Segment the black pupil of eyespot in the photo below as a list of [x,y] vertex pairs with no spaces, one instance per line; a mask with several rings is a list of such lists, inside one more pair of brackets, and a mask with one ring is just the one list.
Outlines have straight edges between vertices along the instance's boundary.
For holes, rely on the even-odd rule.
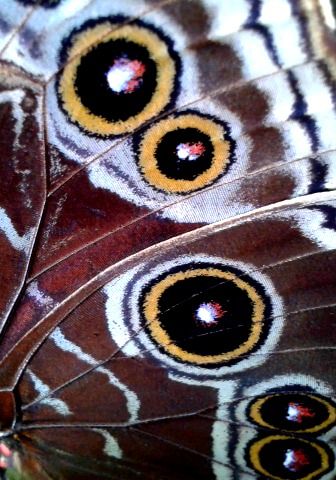
[[263,420],[275,427],[281,429],[288,429],[292,431],[308,429],[320,424],[327,420],[329,415],[326,407],[318,401],[310,397],[298,394],[287,394],[289,395],[284,395],[272,397],[263,404],[260,410],[260,414]]
[[160,172],[169,178],[174,179],[192,180],[207,170],[211,166],[213,159],[213,146],[209,136],[195,128],[180,128],[165,134],[157,146],[155,156]]
[[142,111],[149,102],[156,88],[157,76],[157,68],[155,62],[151,59],[147,49],[133,42],[122,39],[118,39],[102,43],[89,52],[82,58],[77,70],[75,82],[75,89],[83,104],[91,113],[113,122],[126,120]]
[[165,290],[159,300],[159,306],[161,313],[159,321],[173,342],[185,351],[201,355],[214,355],[232,351],[246,341],[250,333],[253,308],[252,302],[245,291],[237,287],[234,283],[215,276],[198,276],[177,282]]
[[307,475],[321,468],[321,460],[320,456],[314,447],[305,442],[303,442],[298,439],[285,439],[283,440],[276,440],[264,445],[260,452],[260,457],[259,459],[262,467],[273,475],[288,480],[297,480],[303,478]]

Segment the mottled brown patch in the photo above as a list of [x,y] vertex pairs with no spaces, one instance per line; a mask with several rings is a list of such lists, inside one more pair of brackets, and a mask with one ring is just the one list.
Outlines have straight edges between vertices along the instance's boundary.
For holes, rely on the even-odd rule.
[[241,62],[233,50],[229,45],[217,43],[210,40],[203,40],[198,43],[191,46],[190,51],[196,56],[199,72],[201,85],[201,89],[204,94],[209,94],[215,90],[220,88],[224,88],[234,84],[242,79]]
[[177,1],[170,3],[162,8],[162,13],[170,15],[182,31],[190,37],[191,42],[197,39],[206,37],[209,26],[209,20],[207,12],[199,0],[184,0],[182,1]]
[[252,150],[250,154],[249,171],[252,171],[264,167],[273,163],[284,161],[284,150],[283,139],[279,130],[274,127],[260,127],[248,133],[252,143]]
[[269,104],[266,95],[253,84],[247,84],[237,88],[233,88],[226,92],[220,95],[216,98],[231,111],[238,115],[238,116],[244,125],[244,129],[247,130],[259,125],[264,121],[265,117],[269,112]]
[[295,188],[295,181],[287,174],[285,166],[284,168],[274,169],[267,171],[262,171],[249,177],[246,177],[243,182],[240,190],[241,194],[240,199],[246,202],[253,203],[254,207],[256,208],[285,200],[291,197]]

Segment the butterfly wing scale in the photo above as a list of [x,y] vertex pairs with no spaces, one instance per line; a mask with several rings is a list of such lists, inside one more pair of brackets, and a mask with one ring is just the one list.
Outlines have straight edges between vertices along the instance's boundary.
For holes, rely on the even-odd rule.
[[1,72],[1,121],[3,134],[1,140],[2,159],[1,194],[1,249],[2,253],[1,324],[2,328],[23,284],[44,205],[46,192],[41,98],[42,90],[38,85],[21,76],[18,71],[8,66],[4,66]]
[[[330,387],[319,385],[325,357],[332,364],[334,340],[330,331],[335,320],[333,303],[335,278],[333,268],[334,245],[322,245],[305,235],[298,225],[309,208],[323,208],[327,205],[313,202],[312,205],[300,204],[250,218],[217,228],[207,227],[206,231],[187,235],[180,240],[178,248],[169,241],[156,258],[148,252],[135,262],[141,272],[148,272],[150,265],[165,265],[173,259],[203,258],[204,252],[211,258],[217,258],[225,243],[226,256],[231,263],[238,259],[248,265],[251,270],[265,273],[284,302],[284,313],[267,319],[268,323],[277,322],[275,333],[278,343],[274,350],[252,354],[250,360],[259,364],[258,369],[253,368],[253,382],[249,368],[236,374],[231,381],[189,377],[187,372],[179,373],[170,366],[163,368],[153,359],[154,349],[141,348],[137,358],[128,353],[127,345],[140,343],[143,329],[129,337],[122,347],[115,344],[110,322],[119,315],[117,303],[105,298],[118,290],[119,273],[112,274],[110,282],[79,307],[59,325],[33,358],[18,385],[20,397],[28,405],[23,407],[22,427],[32,442],[52,443],[61,451],[64,438],[57,427],[67,428],[67,452],[83,458],[86,451],[102,437],[98,445],[105,445],[113,439],[119,448],[109,453],[114,460],[123,451],[122,458],[145,477],[153,474],[156,462],[162,467],[161,478],[198,478],[211,477],[211,466],[218,464],[229,474],[231,470],[230,459],[215,458],[217,444],[213,439],[214,423],[219,423],[244,439],[244,427],[249,435],[253,428],[249,422],[220,411],[235,390],[248,390],[250,384],[261,384],[279,378],[287,378],[288,385],[284,391],[297,382],[306,388],[318,388],[321,394],[330,395]],[[96,460],[103,461],[105,472],[109,475],[108,457],[107,448],[97,449]],[[333,373],[327,370],[323,372],[323,384],[333,386]],[[254,473],[238,464],[236,470],[253,479]],[[234,406],[250,396],[241,391],[235,399]],[[50,358],[59,358],[59,366],[50,365]],[[94,311],[94,329],[89,313]],[[285,251],[282,247],[284,242],[292,248]],[[124,465],[123,477],[128,478],[127,469]],[[220,395],[229,397],[220,403]],[[217,399],[214,390],[210,385],[217,386]],[[298,278],[297,271],[306,273]],[[276,385],[271,385],[270,390],[276,391]],[[305,224],[305,232],[309,231],[309,224]],[[334,209],[334,201],[327,204]],[[184,434],[190,429],[192,435]],[[80,431],[70,428],[75,425]]]
[[[21,2],[10,0],[2,17],[11,25],[12,38],[2,34],[3,116],[7,131],[1,146],[12,160],[3,169],[3,251],[7,263],[3,273],[5,316],[11,310],[1,341],[0,387],[6,400],[14,391],[17,415],[6,434],[20,452],[23,469],[35,478],[214,479],[252,478],[284,478],[284,469],[316,469],[310,478],[332,478],[333,464],[334,326],[335,181],[334,164],[335,88],[334,41],[324,25],[318,2],[247,2],[177,1],[126,2],[123,6],[102,1]],[[159,105],[168,88],[165,83],[150,116],[116,122],[112,135],[104,133],[111,125],[91,120],[67,95],[73,65],[87,60],[97,47],[125,32],[151,48],[152,37],[168,56],[163,64],[154,50],[151,54],[173,79],[166,104]],[[161,131],[195,127],[195,117],[212,142],[212,148],[225,153],[227,163],[204,182],[196,184],[197,175],[188,176],[190,188],[171,180],[179,171],[165,177],[160,170],[153,175],[141,158],[150,159],[150,148]],[[292,429],[282,417],[275,428],[253,410],[256,399],[276,402],[284,397],[313,403],[309,410],[296,407],[297,425],[322,410],[330,415],[310,434],[308,429]],[[285,458],[274,472],[264,459],[264,450]],[[175,318],[189,318],[187,326],[174,326]],[[23,17],[12,20],[16,7]],[[43,121],[46,135],[46,153],[43,144]],[[82,86],[77,82],[75,97]]]

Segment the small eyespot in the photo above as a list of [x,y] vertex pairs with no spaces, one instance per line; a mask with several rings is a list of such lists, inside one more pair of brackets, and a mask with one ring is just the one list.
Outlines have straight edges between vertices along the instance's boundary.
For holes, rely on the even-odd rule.
[[134,148],[138,155],[138,164],[143,177],[150,185],[159,190],[169,193],[187,194],[205,187],[211,184],[218,178],[225,173],[233,159],[234,143],[230,137],[228,127],[215,118],[196,112],[185,112],[159,121],[154,124],[134,138]]
[[132,131],[170,106],[177,96],[180,61],[170,42],[162,33],[150,26],[141,22],[133,22],[126,25],[125,20],[118,17],[97,22],[87,22],[81,29],[76,31],[68,38],[61,54],[61,60],[66,62],[69,57],[74,59],[68,62],[58,78],[57,87],[59,102],[70,120],[81,128],[87,133],[99,136],[111,136],[120,135]]
[[289,436],[281,435],[275,435],[259,439],[251,443],[248,450],[248,462],[253,469],[269,479],[280,480],[311,480],[319,478],[332,469],[333,461],[333,454],[326,445],[316,441],[313,442]]
[[143,318],[145,328],[149,335],[162,351],[180,361],[211,368],[235,363],[258,347],[263,341],[268,330],[266,319],[270,314],[270,302],[261,285],[238,269],[210,263],[206,264],[202,263],[175,267],[152,281],[144,287],[139,299],[139,309]]
[[279,394],[271,394],[260,397],[249,405],[248,412],[248,416],[251,421],[258,425],[266,428],[282,430],[295,433],[309,433],[313,434],[321,432],[331,428],[336,422],[336,411],[335,407],[330,400],[325,399],[324,397],[306,393],[283,393]]

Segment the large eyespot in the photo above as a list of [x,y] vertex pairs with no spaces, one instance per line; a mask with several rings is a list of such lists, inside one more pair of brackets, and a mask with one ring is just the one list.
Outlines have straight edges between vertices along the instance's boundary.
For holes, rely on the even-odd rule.
[[242,357],[253,351],[264,339],[268,329],[265,319],[270,316],[270,303],[261,285],[237,269],[214,264],[196,264],[177,267],[152,280],[143,290],[139,300],[139,308],[142,315],[145,328],[159,348],[180,361],[208,367],[235,363]]
[[316,441],[312,442],[294,437],[282,435],[276,435],[260,439],[251,443],[248,452],[248,462],[252,468],[269,479],[282,480],[311,480],[319,478],[332,469],[333,463],[332,453],[326,445]]
[[225,375],[243,371],[266,362],[269,353],[274,349],[282,330],[284,314],[282,300],[275,289],[270,278],[259,271],[255,271],[255,266],[214,256],[199,253],[194,255],[186,254],[168,259],[160,256],[145,261],[121,275],[105,287],[104,292],[106,296],[106,315],[109,330],[114,341],[125,355],[148,356],[168,368],[172,375],[185,377],[198,381],[200,377],[222,382]]
[[331,401],[315,394],[299,393],[290,393],[270,394],[261,397],[251,403],[248,410],[248,415],[251,421],[263,427],[274,429],[284,430],[299,433],[318,433],[326,430],[332,427],[336,421],[336,410]]
[[155,188],[168,193],[189,193],[203,188],[212,183],[226,171],[232,160],[233,142],[229,136],[228,127],[215,118],[196,112],[186,112],[157,122],[147,130],[135,136],[134,143],[138,156],[138,164],[145,180]]
[[66,66],[58,79],[57,86],[59,100],[69,119],[88,133],[100,136],[120,135],[133,130],[170,106],[177,95],[178,75],[180,62],[169,41],[160,31],[140,22],[133,22],[126,25],[124,18],[102,20],[94,23],[88,22],[68,39],[61,55],[62,60],[75,56]]

